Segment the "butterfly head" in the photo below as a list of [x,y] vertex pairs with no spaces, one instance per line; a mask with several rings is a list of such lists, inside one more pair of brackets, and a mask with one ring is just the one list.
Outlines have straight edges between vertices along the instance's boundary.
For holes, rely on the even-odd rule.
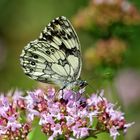
[[84,88],[88,85],[87,81],[83,80],[78,80],[77,79],[76,84],[80,89]]

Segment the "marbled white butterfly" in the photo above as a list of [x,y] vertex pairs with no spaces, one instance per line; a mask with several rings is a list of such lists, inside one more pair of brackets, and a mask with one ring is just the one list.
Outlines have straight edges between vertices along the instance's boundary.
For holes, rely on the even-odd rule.
[[26,75],[27,75],[31,78],[41,82],[50,83],[54,83],[60,86],[61,89],[68,88],[72,88],[76,86],[80,88],[86,87],[87,83],[86,81],[79,80],[82,65],[81,58],[81,50],[79,40],[76,33],[69,20],[65,17],[61,16],[51,21],[45,28],[40,35],[38,39],[35,40],[30,42],[22,51],[21,55],[20,56],[20,61],[24,71]]

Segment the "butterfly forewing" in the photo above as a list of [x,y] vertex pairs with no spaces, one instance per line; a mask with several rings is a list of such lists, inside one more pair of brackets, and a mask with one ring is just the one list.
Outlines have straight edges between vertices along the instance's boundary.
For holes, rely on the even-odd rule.
[[48,83],[52,82],[64,87],[65,83],[72,82],[76,81],[79,78],[81,70],[81,53],[79,40],[70,22],[64,17],[58,17],[50,22],[47,27],[43,30],[38,39],[35,40],[29,43],[23,50],[20,58],[21,64],[26,75],[27,75],[31,78],[39,81]]

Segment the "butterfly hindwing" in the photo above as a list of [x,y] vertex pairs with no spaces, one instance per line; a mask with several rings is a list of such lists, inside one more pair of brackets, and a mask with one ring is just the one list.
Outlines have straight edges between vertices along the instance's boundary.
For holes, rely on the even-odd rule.
[[21,64],[23,67],[24,72],[31,78],[39,81],[48,83],[49,82],[53,82],[63,86],[65,82],[71,82],[79,78],[79,77],[81,70],[81,57],[80,46],[78,38],[72,26],[68,20],[64,17],[59,17],[50,22],[49,24],[42,32],[37,40],[31,42],[23,49],[20,60],[21,60]]

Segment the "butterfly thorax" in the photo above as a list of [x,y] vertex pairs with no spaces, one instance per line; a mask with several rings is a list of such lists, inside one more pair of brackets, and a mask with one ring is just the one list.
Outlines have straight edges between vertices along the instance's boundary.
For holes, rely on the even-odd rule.
[[78,80],[70,82],[65,82],[63,87],[61,88],[62,90],[65,89],[73,89],[75,91],[79,91],[79,90],[84,88],[88,85],[87,81],[81,80],[78,79]]

